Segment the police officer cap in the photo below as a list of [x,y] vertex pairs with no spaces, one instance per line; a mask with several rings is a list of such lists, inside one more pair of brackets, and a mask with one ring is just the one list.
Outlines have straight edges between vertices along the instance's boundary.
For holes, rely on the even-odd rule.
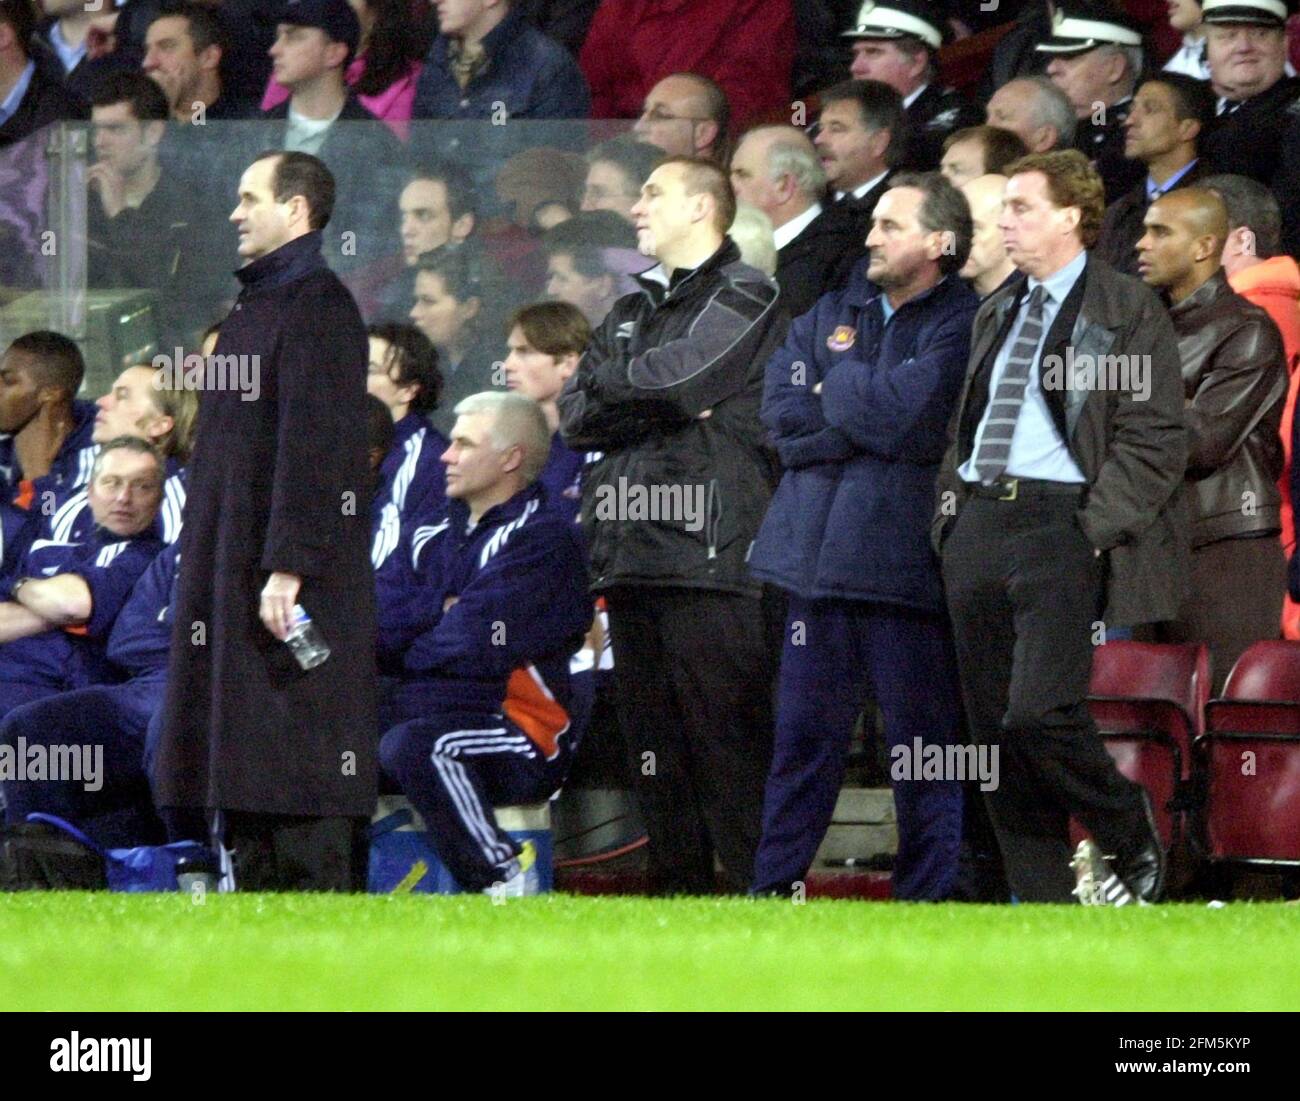
[[933,10],[936,5],[920,0],[889,0],[881,5],[872,0],[865,0],[858,12],[855,24],[842,33],[842,37],[857,39],[893,39],[909,36],[919,39],[932,49],[938,50],[943,40],[940,18]]
[[1136,25],[1125,17],[1118,15],[1107,5],[1077,1],[1058,6],[1053,21],[1051,37],[1037,44],[1035,49],[1040,52],[1063,56],[1078,55],[1101,46],[1142,47],[1142,36]]
[[1289,12],[1287,0],[1202,0],[1202,19],[1205,24],[1246,24],[1280,28],[1285,25]]

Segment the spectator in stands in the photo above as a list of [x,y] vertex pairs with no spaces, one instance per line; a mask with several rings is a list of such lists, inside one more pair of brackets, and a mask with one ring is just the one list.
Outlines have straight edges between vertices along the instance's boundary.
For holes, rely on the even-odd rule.
[[777,251],[776,281],[781,289],[782,302],[792,317],[805,313],[824,294],[842,286],[866,247],[855,220],[835,217],[823,208],[827,179],[816,149],[803,131],[791,126],[765,126],[749,131],[739,143],[731,161],[731,181],[738,199],[756,206],[771,219]]
[[[1281,212],[1276,198],[1266,187],[1243,176],[1215,175],[1202,178],[1198,185],[1219,195],[1226,207],[1229,228],[1222,259],[1225,275],[1232,290],[1268,313],[1280,332],[1290,379],[1279,432],[1284,454],[1283,472],[1279,480],[1281,539],[1285,556],[1290,559],[1295,549],[1295,526],[1290,484],[1293,456],[1293,429],[1297,395],[1300,390],[1300,276],[1300,267],[1292,257],[1280,253]],[[1300,605],[1287,596],[1283,606],[1282,635],[1290,639],[1300,639]]]
[[414,521],[435,519],[444,502],[444,472],[440,459],[448,441],[429,424],[428,415],[438,407],[443,382],[436,348],[422,332],[409,324],[383,323],[369,326],[368,392],[389,408],[396,431],[379,468],[378,482],[373,502],[372,567],[378,571],[397,546],[402,528]]
[[669,156],[698,156],[724,163],[729,149],[730,107],[722,88],[709,79],[696,73],[682,72],[663,77],[648,93],[633,132],[639,140],[656,146]]
[[25,508],[38,507],[87,483],[96,452],[92,440],[95,405],[76,398],[84,377],[85,365],[80,350],[70,338],[52,331],[34,331],[17,337],[0,358],[0,484],[4,500]]
[[1179,49],[1164,63],[1163,72],[1178,73],[1203,81],[1209,81],[1211,77],[1207,56],[1206,34],[1202,19],[1201,4],[1196,0],[1168,0],[1169,14],[1168,21],[1171,27],[1183,35]]
[[416,170],[400,194],[398,204],[401,217],[400,230],[403,258],[407,266],[412,268],[439,249],[463,244],[475,230],[477,221],[476,201],[471,181],[466,173],[455,164],[441,163]]
[[106,74],[98,83],[91,107],[95,162],[86,173],[92,196],[88,204],[87,279],[89,286],[146,288],[155,292],[160,346],[167,349],[190,344],[194,330],[212,315],[221,299],[232,291],[228,272],[228,234],[214,232],[196,213],[192,186],[160,162],[159,150],[170,113],[166,98],[157,84],[139,72],[123,70]]
[[374,195],[392,196],[403,170],[403,149],[387,128],[370,125],[377,121],[347,88],[344,74],[360,38],[360,23],[347,0],[300,0],[282,10],[271,52],[274,78],[292,92],[289,99],[267,112],[265,117],[286,122],[274,145],[319,157],[331,171],[338,189],[333,220],[337,231],[329,236],[326,256],[340,270],[350,270],[392,253],[394,244],[382,204],[373,201]]
[[1011,131],[1017,135],[1031,154],[1073,147],[1077,125],[1074,110],[1065,94],[1047,76],[1016,79],[1000,87],[989,100],[986,109],[986,120],[988,125]]
[[[0,724],[0,746],[41,746],[56,754],[60,747],[93,746],[99,772],[93,784],[88,777],[55,776],[2,785],[6,823],[19,824],[34,812],[50,813],[72,823],[105,848],[132,846],[160,841],[145,766],[147,732],[163,701],[179,550],[178,543],[157,554],[136,580],[106,635],[105,652],[113,682],[125,673],[122,683],[96,683],[71,689],[14,708]],[[115,589],[129,579],[112,576],[121,556],[107,570]],[[95,579],[101,593],[108,587],[91,573],[85,580]],[[136,567],[133,555],[125,564]]]
[[373,313],[383,318],[406,318],[413,297],[416,267],[421,260],[433,257],[440,249],[457,249],[470,240],[478,226],[478,204],[472,179],[458,164],[438,160],[416,169],[408,178],[398,195],[399,233],[401,248],[400,267],[395,257],[384,263],[378,274]]
[[63,84],[73,96],[86,103],[93,98],[96,76],[103,75],[101,67],[88,58],[88,40],[94,30],[110,30],[117,17],[116,9],[102,5],[90,5],[84,0],[40,0],[40,9],[45,18],[36,32],[36,40],[47,52],[47,75]]
[[969,257],[959,273],[962,278],[967,279],[982,302],[1019,278],[1020,273],[1008,256],[1000,224],[1007,177],[990,174],[977,177],[960,187],[968,202],[972,220],[972,238]]
[[1137,275],[1136,242],[1145,232],[1142,221],[1152,200],[1175,189],[1195,184],[1212,170],[1199,156],[1199,147],[1206,129],[1214,122],[1214,99],[1207,83],[1175,73],[1165,73],[1144,83],[1139,89],[1125,122],[1125,153],[1132,161],[1145,167],[1147,178],[1108,206],[1094,254],[1120,272]]
[[511,318],[508,329],[507,356],[503,364],[506,388],[525,395],[539,404],[552,435],[547,460],[538,480],[546,488],[549,505],[567,512],[576,523],[581,502],[582,453],[568,449],[558,431],[560,416],[557,402],[564,385],[576,370],[578,362],[590,343],[592,330],[587,318],[575,307],[566,302],[540,302],[521,308]]
[[588,212],[602,210],[612,211],[631,223],[631,208],[639,199],[641,186],[665,155],[658,146],[624,137],[600,143],[586,154],[588,167],[581,203],[581,211]]
[[988,175],[1001,175],[1008,164],[1026,154],[1027,150],[1019,137],[1010,131],[987,125],[979,125],[956,131],[945,138],[939,170],[956,186],[960,187],[979,176]]
[[148,25],[144,43],[143,72],[160,86],[169,99],[174,120],[191,124],[256,117],[256,105],[226,93],[221,74],[222,60],[229,43],[224,27],[211,7],[192,2],[184,2],[160,11]]
[[586,118],[590,113],[590,94],[580,68],[565,49],[529,25],[512,0],[448,0],[437,5],[439,32],[428,53],[417,85],[413,117],[441,119],[493,119],[504,110],[506,117],[520,119],[553,119]]
[[[715,96],[730,104],[730,113],[738,129],[788,114],[791,108],[791,78],[795,47],[795,28],[791,0],[714,0],[707,4],[677,4],[654,0],[606,0],[597,12],[579,59],[592,90],[594,118],[633,118],[651,103],[653,89],[671,75],[695,74],[708,80]],[[651,136],[647,138],[673,155],[704,154],[704,146],[684,147],[680,137],[668,145]],[[676,118],[718,119],[717,111],[672,110]]]
[[461,888],[510,895],[536,894],[539,884],[533,843],[519,844],[494,822],[493,805],[543,801],[562,786],[580,733],[572,728],[569,664],[592,620],[580,534],[569,516],[550,507],[537,479],[547,459],[550,432],[538,404],[519,394],[492,392],[470,396],[458,404],[451,444],[445,453],[449,507],[446,523],[417,530],[401,560],[409,565],[409,601],[380,601],[380,605],[403,612],[399,620],[381,624],[381,646],[401,654],[403,677],[381,713],[380,757],[384,773],[409,798],[426,823],[432,843]]
[[493,185],[502,206],[516,226],[535,236],[578,213],[587,170],[586,160],[578,154],[546,145],[521,150],[508,158],[498,170]]
[[[399,139],[407,139],[417,83],[429,40],[412,18],[410,5],[404,0],[357,0],[352,6],[359,22],[359,36],[355,55],[344,71],[346,85],[363,108],[386,123]],[[261,102],[261,110],[268,111],[290,98],[291,90],[277,80],[273,73]]]
[[[948,420],[965,376],[976,297],[957,276],[971,248],[971,220],[966,200],[941,174],[896,175],[876,207],[865,272],[860,266],[846,289],[828,294],[792,326],[783,347],[768,361],[762,415],[785,469],[749,559],[753,575],[790,593],[779,681],[775,751],[764,804],[763,836],[754,873],[754,891],[788,895],[802,883],[831,820],[843,777],[846,750],[866,689],[881,707],[890,751],[956,744],[961,720],[958,680],[939,572],[926,538],[934,478],[944,450]],[[907,900],[945,900],[955,889],[962,818],[960,776],[926,778],[916,771],[893,782],[899,837],[892,896]]]
[[[604,452],[584,480],[584,524],[588,533],[593,588],[607,600],[614,651],[617,706],[650,839],[649,876],[651,891],[708,893],[715,889],[714,851],[733,891],[748,888],[760,832],[762,795],[770,752],[771,664],[758,586],[748,574],[746,556],[770,496],[767,446],[757,415],[764,366],[786,327],[775,283],[739,261],[739,248],[724,235],[734,216],[734,195],[725,172],[705,159],[670,158],[652,174],[634,211],[640,250],[660,264],[639,279],[643,293],[622,298],[602,323],[560,398],[561,428],[567,446]],[[681,505],[646,512],[626,501],[628,483],[679,488]]]
[[1217,194],[1198,188],[1185,188],[1158,199],[1145,214],[1146,234],[1138,241],[1139,269],[1145,282],[1166,292],[1179,345],[1186,401],[1185,416],[1189,438],[1187,480],[1192,520],[1190,594],[1169,631],[1168,640],[1209,644],[1215,691],[1217,695],[1237,658],[1253,642],[1278,635],[1285,581],[1285,559],[1276,536],[1280,531],[1280,497],[1277,485],[1284,464],[1279,429],[1288,386],[1285,351],[1278,329],[1265,312],[1232,291],[1223,272],[1221,256],[1229,230],[1226,208]]
[[[258,158],[243,173],[232,218],[239,232],[241,298],[221,326],[215,354],[258,365],[264,389],[258,401],[231,387],[206,390],[188,489],[186,529],[154,786],[160,807],[224,812],[227,846],[235,851],[235,874],[241,888],[348,890],[364,880],[364,831],[377,799],[375,748],[362,733],[374,722],[374,593],[370,578],[369,474],[363,414],[368,353],[365,327],[352,297],[326,265],[320,249],[333,204],[334,182],[323,162],[306,154],[274,152]],[[296,618],[296,606],[304,608],[331,650],[326,668],[304,672],[284,642]],[[195,645],[193,623],[206,624],[204,645]]]
[[552,228],[542,239],[547,261],[547,297],[572,305],[581,311],[590,325],[598,327],[619,297],[637,289],[626,271],[642,272],[648,265],[636,250],[636,232],[619,216],[606,210],[581,214]]
[[823,91],[820,96],[822,105],[814,141],[835,200],[835,220],[850,223],[856,236],[864,240],[871,227],[872,212],[876,202],[887,188],[889,173],[901,155],[901,142],[905,123],[901,99],[893,89],[879,81],[847,81]]
[[89,497],[95,521],[84,543],[37,541],[27,547],[5,602],[0,603],[0,717],[27,702],[110,679],[104,651],[107,637],[135,582],[162,548],[152,529],[162,495],[163,463],[153,446],[133,437],[111,441],[101,449],[90,478]]
[[1273,186],[1285,208],[1291,196],[1280,190],[1274,178],[1282,164],[1283,152],[1292,136],[1287,113],[1300,95],[1300,80],[1285,75],[1286,54],[1285,7],[1279,0],[1205,0],[1202,6],[1212,87],[1218,100],[1218,120],[1201,141],[1200,152],[1219,172],[1244,175]]
[[942,42],[942,16],[927,0],[887,0],[882,5],[867,0],[843,37],[852,40],[853,60],[850,69],[852,78],[878,80],[891,85],[902,97],[906,121],[905,166],[928,171],[938,167],[945,139],[958,129],[978,124],[981,113],[953,88],[938,86],[937,54]]
[[500,381],[482,334],[491,330],[484,301],[492,296],[491,288],[485,288],[481,261],[462,250],[438,253],[418,263],[414,287],[414,302],[408,318],[436,348],[444,383],[444,399],[430,417],[434,427],[445,436],[455,423],[454,405],[462,398],[491,387]]
[[1125,158],[1125,124],[1133,94],[1144,65],[1141,33],[1134,23],[1120,14],[1105,0],[1064,0],[1050,37],[1035,47],[1050,58],[1045,74],[1066,94],[1077,119],[1074,145],[1093,161],[1104,181],[1107,203],[1113,202],[1142,180],[1142,167]]
[[0,0],[0,149],[21,140],[54,122],[87,118],[88,113],[84,105],[57,81],[38,70],[30,45],[35,28],[35,16],[30,0]]
[[[1002,226],[1010,258],[1029,279],[1014,282],[980,307],[971,336],[970,380],[959,402],[939,480],[932,539],[940,554],[968,720],[977,745],[999,746],[1000,784],[987,798],[1012,893],[1022,901],[1070,901],[1069,822],[1072,812],[1115,857],[1115,874],[1130,894],[1151,901],[1163,890],[1163,853],[1144,789],[1120,775],[1098,737],[1086,703],[1098,619],[1110,628],[1173,618],[1180,599],[1186,558],[1180,489],[1187,457],[1177,342],[1156,294],[1089,257],[1104,211],[1101,178],[1078,150],[1028,156],[1010,166]],[[1071,395],[1070,432],[1066,428],[1066,389],[1060,370],[1068,347],[1076,354],[1097,349],[1143,367]],[[1082,318],[1104,331],[1104,344],[1067,338]]]

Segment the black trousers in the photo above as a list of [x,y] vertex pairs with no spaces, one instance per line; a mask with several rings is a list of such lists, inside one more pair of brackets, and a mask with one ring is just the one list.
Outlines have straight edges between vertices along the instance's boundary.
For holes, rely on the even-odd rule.
[[647,828],[650,890],[656,894],[711,893],[717,889],[713,854],[719,857],[729,889],[739,892],[749,887],[761,831],[764,790],[772,753],[772,696],[775,668],[760,599],[701,590],[621,586],[606,592],[613,652],[616,707],[627,744],[633,783]]
[[973,738],[998,749],[998,787],[985,796],[1012,892],[1022,901],[1070,901],[1074,879],[1070,870],[1069,817],[1077,816],[1107,853],[1129,854],[1150,840],[1140,786],[1122,777],[1103,746],[1086,705],[1093,650],[1104,603],[1104,559],[1096,556],[1077,522],[1079,496],[1024,496],[1010,502],[973,497],[965,504],[943,546],[942,562],[964,700]]
[[305,891],[350,892],[365,890],[368,855],[368,820],[339,816],[315,817],[239,812],[225,813],[225,846],[231,850],[237,891]]

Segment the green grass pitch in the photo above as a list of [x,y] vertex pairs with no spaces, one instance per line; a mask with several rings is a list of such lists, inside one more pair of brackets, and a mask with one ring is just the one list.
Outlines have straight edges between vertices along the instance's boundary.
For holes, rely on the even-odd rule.
[[13,1010],[759,1009],[917,1009],[1252,1010],[1300,1008],[1300,909],[1282,904],[1176,905],[1120,910],[1036,906],[988,907],[813,901],[801,905],[771,900],[588,898],[559,895],[499,902],[484,897],[211,895],[199,903],[184,895],[32,894],[0,895],[0,1006]]

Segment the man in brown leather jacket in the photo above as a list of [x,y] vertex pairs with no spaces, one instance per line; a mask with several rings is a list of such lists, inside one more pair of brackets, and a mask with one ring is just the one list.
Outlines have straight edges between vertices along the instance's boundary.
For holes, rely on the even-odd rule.
[[1217,193],[1186,187],[1156,201],[1145,216],[1145,235],[1138,241],[1139,273],[1146,283],[1167,293],[1181,360],[1190,451],[1186,477],[1192,524],[1192,588],[1166,638],[1172,641],[1204,641],[1210,646],[1215,690],[1220,689],[1234,662],[1253,641],[1277,637],[1285,583],[1285,558],[1276,537],[1280,530],[1280,496],[1277,484],[1284,458],[1278,430],[1288,384],[1283,341],[1269,314],[1235,293],[1227,283],[1220,260],[1228,229],[1227,211]]

